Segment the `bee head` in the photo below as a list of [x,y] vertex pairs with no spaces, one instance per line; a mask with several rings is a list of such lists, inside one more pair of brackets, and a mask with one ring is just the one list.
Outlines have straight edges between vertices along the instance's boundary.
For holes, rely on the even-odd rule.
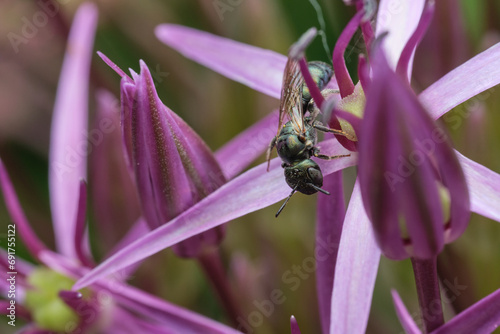
[[313,194],[319,191],[326,194],[330,193],[320,188],[323,184],[323,176],[319,165],[311,159],[306,159],[299,162],[285,167],[284,172],[287,184],[293,189],[295,189],[300,192],[308,195]]

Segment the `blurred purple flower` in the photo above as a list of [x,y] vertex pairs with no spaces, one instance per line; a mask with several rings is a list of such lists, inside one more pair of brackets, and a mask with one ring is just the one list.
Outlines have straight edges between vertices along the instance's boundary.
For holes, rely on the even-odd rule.
[[[121,282],[127,275],[117,276],[113,279],[106,279],[80,292],[69,291],[74,281],[88,272],[93,265],[93,260],[90,255],[88,241],[85,236],[86,186],[82,180],[85,176],[87,135],[87,109],[89,70],[94,34],[97,23],[97,8],[88,2],[79,8],[75,17],[69,38],[66,55],[58,89],[51,136],[51,149],[49,162],[51,203],[54,219],[54,231],[58,252],[54,252],[44,245],[31,228],[22,209],[5,167],[0,159],[0,186],[8,211],[21,239],[31,255],[40,263],[39,268],[17,257],[14,264],[7,262],[8,254],[2,249],[0,265],[4,274],[15,271],[16,287],[16,314],[29,322],[21,331],[28,333],[57,332],[76,332],[137,333],[145,330],[149,333],[235,333],[239,332],[202,316],[166,302]],[[2,292],[9,291],[9,281],[3,278],[0,285]],[[2,309],[6,311],[11,302],[1,301]]]
[[119,100],[106,90],[99,90],[96,94],[97,105],[95,118],[93,126],[89,133],[89,144],[93,146],[89,156],[89,179],[93,181],[90,185],[90,197],[96,224],[99,228],[98,240],[95,244],[99,247],[100,254],[109,252],[116,243],[125,236],[125,234],[140,217],[141,211],[137,191],[127,164],[124,152],[122,136],[120,129],[120,117]]
[[[265,174],[265,164],[258,166],[233,179],[168,223],[158,228],[108,259],[79,281],[74,288],[81,288],[105,276],[190,237],[243,215],[274,203],[286,197],[289,191],[281,175],[277,159],[271,161],[271,171]],[[330,332],[344,332],[361,333],[365,331],[380,254],[369,220],[364,210],[359,185],[357,181],[346,214],[337,259],[330,311]],[[156,31],[158,38],[188,57],[217,71],[226,76],[276,98],[280,96],[282,74],[286,61],[286,57],[267,50],[263,50],[192,29],[175,25],[160,25]],[[433,119],[437,119],[453,107],[500,82],[500,45],[495,45],[454,70],[420,94],[419,99]],[[419,21],[424,1],[403,2],[396,13],[387,1],[381,1],[377,15],[389,17],[383,30],[390,32],[382,45],[394,70],[403,50]],[[471,195],[471,210],[490,218],[500,221],[500,175],[493,172],[458,154],[458,158],[465,174],[468,189]],[[348,158],[319,163],[324,176],[355,163],[356,154]],[[347,153],[337,143],[330,140],[321,143],[321,149],[327,154],[343,154]],[[247,142],[258,129],[254,128],[250,131],[242,134],[229,146],[234,148]],[[236,157],[228,149],[224,157],[230,165],[238,163]],[[411,74],[411,60],[415,45],[404,53],[409,58],[407,70]],[[225,175],[238,173],[228,173],[221,163]],[[262,153],[267,143],[262,143]],[[354,17],[360,23],[362,17]],[[219,162],[222,156],[216,153]],[[377,34],[382,33],[378,27]],[[350,98],[347,92],[345,99]]]

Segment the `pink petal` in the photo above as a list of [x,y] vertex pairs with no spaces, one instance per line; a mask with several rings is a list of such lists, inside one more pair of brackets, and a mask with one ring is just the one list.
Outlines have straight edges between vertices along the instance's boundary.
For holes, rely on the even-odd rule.
[[232,178],[238,174],[265,151],[271,140],[277,134],[278,119],[279,117],[277,109],[270,114],[241,133],[215,152],[215,156],[227,180]]
[[322,327],[322,333],[328,333],[330,326],[330,311],[334,278],[338,248],[345,216],[346,209],[343,191],[342,172],[338,171],[325,177],[322,188],[330,192],[331,196],[319,196],[317,202],[317,207],[315,256],[317,264],[316,277],[316,285],[320,319]]
[[[494,86],[500,84],[500,42],[451,71],[422,92],[418,97],[435,120],[455,107]],[[461,115],[452,115],[444,117],[445,122],[450,123],[452,129],[456,129],[463,123],[469,114]],[[482,101],[487,98],[487,95],[480,97],[476,97]]]
[[397,315],[404,329],[407,334],[421,334],[421,332],[410,315],[404,304],[401,299],[396,290],[392,290],[391,293],[392,293],[393,301],[395,305]]
[[[386,0],[381,0],[379,6],[377,17],[376,30],[376,38],[385,32],[389,32],[387,36],[382,42],[383,48],[387,57],[388,62],[392,69],[395,69],[404,47],[415,30],[418,24],[425,4],[425,0],[400,1]],[[412,55],[408,68],[409,78],[411,73],[413,60]]]
[[[74,289],[79,289],[99,279],[128,266],[190,237],[241,216],[268,206],[281,200],[288,196],[290,189],[286,184],[283,175],[283,171],[280,166],[281,162],[278,158],[271,160],[271,169],[266,173],[267,163],[262,164],[237,177],[224,185],[189,209],[170,221],[139,239],[112,256],[85,276],[75,284]],[[329,161],[318,161],[324,176],[328,174],[355,164],[358,156],[353,154],[349,157]],[[333,140],[321,142],[321,151],[328,155],[349,153]]]
[[470,193],[471,211],[475,212],[486,217],[494,220],[500,222],[500,175],[481,165],[469,159],[456,151],[459,160],[462,166],[466,179]]
[[428,30],[429,27],[434,15],[435,9],[435,5],[433,1],[428,1],[430,2],[426,2],[419,22],[416,28],[406,44],[403,49],[397,64],[396,71],[403,78],[406,74],[409,82],[411,79],[411,68],[415,51],[417,47]]
[[338,84],[341,96],[343,98],[353,93],[355,87],[351,77],[350,76],[347,69],[344,56],[347,47],[354,34],[358,28],[364,13],[363,11],[358,11],[355,15],[349,22],[340,35],[338,40],[335,45],[332,57],[333,67],[335,74],[335,78]]
[[287,58],[281,54],[242,43],[183,26],[171,24],[160,24],[155,31],[157,38],[164,43],[175,49],[186,57],[203,65],[231,79],[239,82],[251,88],[275,98],[280,98],[283,73]]
[[51,206],[56,244],[58,249],[61,253],[72,257],[76,256],[74,247],[75,221],[78,199],[80,179],[85,178],[86,174],[87,141],[86,134],[87,130],[89,70],[92,53],[94,35],[96,29],[98,12],[96,6],[91,3],[81,5],[75,16],[69,38],[64,62],[59,82],[52,123],[49,165],[49,179]]
[[175,333],[198,334],[196,333],[217,334],[233,334],[242,333],[237,330],[224,325],[201,315],[165,301],[155,296],[146,293],[136,288],[119,283],[118,284],[110,283],[109,286],[115,300],[127,308],[152,319],[156,322],[161,322]]
[[358,180],[355,185],[347,211],[340,242],[335,273],[332,300],[330,322],[330,333],[365,333],[370,309],[372,296],[381,253],[376,243],[371,224],[365,213]]
[[0,189],[3,194],[6,206],[13,223],[14,227],[12,227],[7,223],[5,234],[5,236],[10,236],[8,231],[12,230],[15,234],[20,236],[31,254],[35,257],[37,257],[39,252],[47,248],[32,229],[25,215],[11,181],[1,159],[0,160]]

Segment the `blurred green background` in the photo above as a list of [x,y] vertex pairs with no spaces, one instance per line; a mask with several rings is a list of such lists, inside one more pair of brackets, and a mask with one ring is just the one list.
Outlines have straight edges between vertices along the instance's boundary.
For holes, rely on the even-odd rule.
[[[212,0],[177,0],[159,1],[104,0],[95,2],[99,8],[99,21],[94,51],[101,51],[122,68],[139,69],[139,59],[143,59],[151,69],[169,73],[156,87],[163,102],[190,124],[214,151],[240,132],[278,107],[278,101],[225,78],[183,57],[157,40],[153,32],[156,25],[167,22],[189,26],[242,42],[285,54],[292,43],[311,26],[319,27],[318,15],[308,0],[243,0],[219,17]],[[58,13],[15,53],[5,36],[10,32],[19,32],[23,24],[22,18],[30,18],[40,9],[35,1],[5,0],[0,4],[0,30],[3,37],[0,47],[0,155],[8,169],[29,220],[41,238],[53,247],[47,177],[51,117],[69,26],[80,1],[61,1]],[[224,259],[233,280],[246,288],[240,292],[245,315],[257,310],[253,302],[268,299],[273,288],[285,291],[286,302],[278,306],[255,333],[289,333],[289,316],[295,314],[303,333],[320,333],[314,275],[302,281],[299,288],[293,292],[282,280],[282,274],[313,254],[316,196],[296,195],[278,219],[273,218],[278,204],[231,222],[223,246]],[[437,0],[437,11],[432,26],[416,54],[413,84],[417,93],[452,69],[500,40],[500,1]],[[466,233],[456,242],[448,246],[441,259],[442,276],[468,286],[455,302],[462,309],[500,287],[500,225],[474,214]],[[208,282],[194,261],[180,259],[167,249],[144,262],[131,282],[141,288],[168,300],[223,322],[227,320]],[[462,154],[500,173],[500,88],[496,87],[453,111],[462,121],[459,125],[443,122],[450,132],[456,147]],[[382,259],[379,271],[367,333],[398,333],[402,331],[393,308],[389,289],[397,289],[413,314],[418,308],[410,261],[395,262]],[[325,22],[328,47],[331,52],[338,36],[355,11],[338,0],[319,0]],[[90,125],[95,115],[94,92],[99,88],[106,88],[119,97],[119,77],[94,54],[90,95]],[[98,219],[92,215],[92,204],[88,215],[95,255],[99,260],[110,247],[103,245],[105,238],[97,232]],[[358,31],[348,48],[347,65],[355,80],[357,56],[364,48]],[[318,37],[308,50],[308,60],[329,60]],[[0,203],[1,246],[5,247],[6,224],[10,221],[2,199]],[[346,194],[350,193],[355,173],[353,168],[345,172]],[[127,222],[115,236],[115,241],[125,232]],[[20,256],[27,257],[20,245],[17,250]],[[6,321],[1,320],[0,327],[3,333]],[[256,164],[264,161],[263,155]]]

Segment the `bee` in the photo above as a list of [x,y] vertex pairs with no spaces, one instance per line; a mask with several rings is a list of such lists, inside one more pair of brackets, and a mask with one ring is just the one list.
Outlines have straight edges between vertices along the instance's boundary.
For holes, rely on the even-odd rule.
[[[286,183],[291,187],[292,191],[280,208],[275,216],[279,215],[289,200],[296,191],[309,195],[318,192],[329,195],[329,192],[321,188],[323,184],[323,176],[319,165],[310,158],[315,157],[327,160],[348,156],[344,155],[330,156],[320,154],[320,149],[315,146],[317,141],[317,130],[343,135],[347,135],[342,131],[328,128],[315,119],[318,113],[310,113],[306,117],[304,112],[312,110],[313,100],[301,74],[298,60],[289,57],[285,68],[281,93],[278,133],[271,141],[267,150],[268,170],[272,151],[275,146],[278,154],[282,161]],[[333,70],[331,66],[323,62],[316,61],[307,63],[313,79],[321,91],[327,84],[333,75]]]

